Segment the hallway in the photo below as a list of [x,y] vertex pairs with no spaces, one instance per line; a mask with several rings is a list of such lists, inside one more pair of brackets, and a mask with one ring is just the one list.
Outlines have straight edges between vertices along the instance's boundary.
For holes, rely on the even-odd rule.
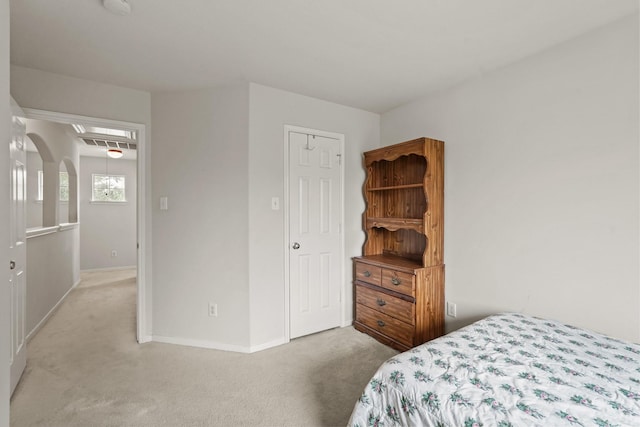
[[49,424],[47,420],[52,414],[75,416],[110,403],[106,395],[120,377],[111,375],[111,369],[118,368],[125,359],[130,363],[130,351],[136,348],[135,334],[136,268],[87,272],[81,273],[81,282],[68,296],[58,310],[28,344],[28,360],[26,369],[11,401],[11,426]]

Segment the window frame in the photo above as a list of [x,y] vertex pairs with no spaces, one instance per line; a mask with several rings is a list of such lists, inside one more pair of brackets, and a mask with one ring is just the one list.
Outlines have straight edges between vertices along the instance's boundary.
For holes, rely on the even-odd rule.
[[[58,201],[60,202],[69,203],[69,191],[70,185],[68,172],[64,171],[59,171],[59,175],[58,196]],[[37,172],[37,181],[38,179],[37,193],[35,201],[42,204],[44,197],[44,171],[40,169]],[[65,187],[67,188],[67,198],[63,199],[61,196],[61,189],[64,187],[61,185],[62,179],[62,174],[66,174],[67,178],[66,180],[67,184]]]
[[[59,171],[59,175],[58,196],[58,200],[59,202],[68,203],[69,201],[69,195],[70,187],[69,176],[68,172],[64,171]],[[66,186],[62,186],[62,178],[63,174],[66,175]],[[66,199],[62,199],[62,189],[66,187]]]
[[[92,173],[91,176],[91,197],[90,202],[96,204],[122,204],[127,203],[126,192],[126,176],[119,174],[114,174]],[[109,186],[112,178],[122,178],[123,186],[122,190],[123,200],[100,200],[95,198],[96,186],[96,176],[104,177],[108,177]],[[108,190],[112,190],[109,187]]]

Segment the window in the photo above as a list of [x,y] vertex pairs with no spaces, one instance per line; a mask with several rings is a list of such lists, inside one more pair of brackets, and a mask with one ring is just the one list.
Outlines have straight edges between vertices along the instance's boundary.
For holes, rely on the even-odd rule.
[[67,172],[60,172],[59,185],[59,200],[64,202],[68,202],[69,200],[69,176]]
[[92,202],[126,202],[125,193],[125,176],[115,175],[93,174],[92,177]]
[[[67,172],[60,172],[59,185],[59,201],[69,202],[69,177]],[[38,170],[38,192],[36,201],[43,201],[43,192],[44,178],[42,170]]]
[[44,179],[43,172],[42,170],[38,170],[38,191],[36,201],[43,201],[43,191]]

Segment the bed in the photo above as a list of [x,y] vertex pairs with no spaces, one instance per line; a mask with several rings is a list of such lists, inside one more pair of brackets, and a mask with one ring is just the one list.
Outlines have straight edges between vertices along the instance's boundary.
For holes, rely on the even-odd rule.
[[348,426],[486,426],[640,426],[640,346],[557,322],[514,313],[503,313],[488,317],[459,330],[395,356],[384,363],[367,384],[352,413]]

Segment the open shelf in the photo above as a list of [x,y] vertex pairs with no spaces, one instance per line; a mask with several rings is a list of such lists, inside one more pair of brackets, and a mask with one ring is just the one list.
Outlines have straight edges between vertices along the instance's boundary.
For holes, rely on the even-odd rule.
[[[363,189],[366,207],[363,217],[363,225],[367,234],[367,239],[363,249],[365,255],[375,255],[384,253],[405,254],[420,254],[423,260],[423,267],[442,265],[444,189],[444,177],[443,142],[427,138],[420,138],[410,141],[369,151],[363,154],[367,175]],[[422,236],[418,238],[414,234]]]
[[382,254],[378,255],[370,255],[353,258],[364,263],[369,263],[379,265],[383,267],[411,272],[422,267],[421,260],[413,259],[410,258],[387,254]]
[[423,233],[424,229],[424,222],[422,218],[366,218],[366,228],[384,228],[391,231],[395,231],[401,229],[408,229],[413,230],[419,233]]
[[391,186],[379,187],[368,188],[365,190],[370,191],[380,191],[397,190],[415,188],[423,188],[425,184],[421,183],[417,183],[415,184],[395,185]]

